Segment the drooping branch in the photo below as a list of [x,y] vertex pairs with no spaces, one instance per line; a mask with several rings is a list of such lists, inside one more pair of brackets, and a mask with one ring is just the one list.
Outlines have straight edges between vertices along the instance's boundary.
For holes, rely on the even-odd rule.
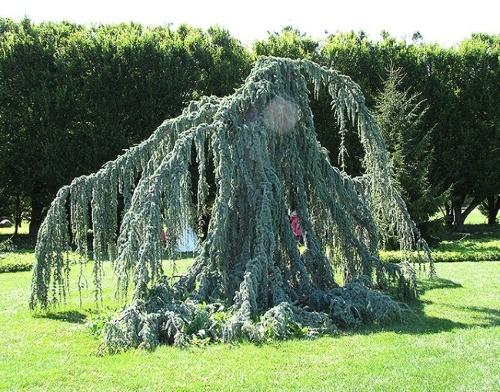
[[[148,172],[154,169],[163,155],[172,149],[178,135],[185,130],[203,122],[217,109],[219,98],[208,97],[192,103],[184,110],[182,115],[174,119],[166,120],[150,137],[140,144],[128,150],[114,161],[108,163],[99,171],[91,175],[78,177],[68,186],[63,187],[51,205],[46,218],[38,234],[37,245],[30,304],[31,308],[39,307],[44,308],[49,307],[49,300],[46,293],[51,283],[50,274],[53,264],[53,260],[61,258],[68,249],[68,244],[62,243],[58,232],[64,232],[65,238],[69,235],[67,226],[62,226],[62,221],[52,218],[53,210],[63,209],[70,194],[71,229],[73,241],[81,257],[87,259],[87,230],[92,229],[94,240],[92,258],[97,261],[94,271],[94,280],[96,284],[96,298],[100,297],[100,282],[101,268],[100,261],[114,257],[115,247],[117,191],[122,195],[124,202],[124,211],[128,210],[137,179],[148,176]],[[62,292],[62,288],[69,284],[63,275],[60,280],[52,280],[53,290]],[[91,228],[88,214],[88,210],[93,216]]]

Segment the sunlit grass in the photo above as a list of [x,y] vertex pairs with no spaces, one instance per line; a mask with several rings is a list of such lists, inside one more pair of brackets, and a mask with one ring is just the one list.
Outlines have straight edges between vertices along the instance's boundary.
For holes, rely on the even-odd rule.
[[[499,345],[495,343],[500,341],[500,262],[442,263],[437,265],[438,279],[420,281],[421,299],[412,305],[413,313],[406,322],[381,327],[374,326],[332,337],[324,337],[314,340],[297,340],[259,346],[251,344],[229,345],[220,344],[202,348],[181,349],[162,346],[152,353],[133,350],[119,355],[100,357],[94,355],[101,341],[93,337],[85,322],[97,313],[91,287],[84,294],[84,305],[80,309],[77,293],[72,294],[67,305],[47,314],[31,315],[27,307],[31,274],[27,272],[0,274],[0,335],[3,339],[0,354],[0,390],[86,390],[90,391],[175,390],[305,390],[456,391],[491,391],[500,389]],[[113,298],[113,277],[107,272],[104,280],[105,312],[119,305]],[[190,263],[186,260],[179,263],[179,268],[184,268]],[[91,280],[90,271],[86,271],[87,279]]]
[[468,215],[464,223],[467,224],[474,224],[472,225],[479,224],[486,224],[487,222],[487,218],[476,208]]
[[[0,236],[5,236],[14,234],[15,229],[13,225],[12,227],[6,227],[0,228]],[[23,221],[19,229],[18,230],[18,234],[28,234],[29,230],[29,224],[27,221]]]

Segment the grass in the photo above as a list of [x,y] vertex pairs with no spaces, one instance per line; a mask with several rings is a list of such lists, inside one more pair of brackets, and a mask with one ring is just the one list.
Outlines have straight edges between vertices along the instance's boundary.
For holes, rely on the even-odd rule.
[[482,214],[481,213],[478,208],[476,208],[468,215],[464,223],[464,224],[468,225],[473,224],[471,225],[478,224],[486,224],[487,222],[487,217]]
[[[500,238],[489,237],[477,238],[465,235],[460,238],[441,241],[438,245],[432,248],[432,257],[435,262],[452,262],[475,261],[491,261],[500,260]],[[381,258],[386,261],[391,261],[396,262],[401,259],[401,255],[399,251],[381,251]]]
[[[34,251],[35,244],[32,239],[29,238],[28,233],[29,223],[24,220],[19,230],[19,236],[12,242],[12,236],[14,232],[14,227],[6,228],[0,228],[0,273],[13,272],[28,271],[32,269],[35,260]],[[75,261],[79,259],[75,252],[70,252],[69,257]],[[13,249],[3,249],[6,246]]]
[[[487,217],[482,214],[477,207],[467,216],[467,217],[464,223],[464,224],[468,225],[485,224],[487,223]],[[431,221],[434,220],[442,220],[443,218],[443,213],[441,212],[437,212],[432,218],[431,216]]]
[[29,271],[32,268],[34,260],[34,245],[28,236],[28,230],[29,226],[28,222],[23,221],[19,231],[19,235],[14,244],[13,245],[12,236],[14,232],[14,227],[6,228],[0,228],[0,273],[7,272]]
[[[491,227],[485,225],[468,226],[469,232],[461,233],[451,236],[432,248],[432,254],[434,261],[439,262],[487,261],[491,261],[500,260],[500,228],[495,229],[492,233]],[[0,273],[7,272],[27,271],[31,269],[34,261],[34,257],[33,250],[26,247],[10,252],[0,252]],[[394,262],[399,262],[401,259],[400,251],[382,251],[380,253],[382,260]],[[488,231],[481,231],[482,228]]]
[[[23,235],[27,235],[29,231],[29,222],[25,221],[22,221],[21,225],[18,231],[18,233]],[[2,227],[4,228],[0,228],[0,236],[8,236],[13,234],[15,229],[14,227]]]
[[[406,322],[385,326],[373,326],[354,332],[311,340],[297,340],[259,346],[251,344],[229,345],[214,345],[204,348],[180,349],[160,346],[155,352],[131,351],[113,356],[97,357],[95,353],[100,341],[92,336],[86,322],[96,314],[90,291],[85,293],[85,306],[79,309],[77,294],[71,297],[67,306],[51,313],[32,317],[27,307],[31,274],[27,272],[0,274],[0,335],[3,339],[0,354],[0,390],[86,390],[90,391],[127,390],[296,390],[465,391],[491,391],[500,389],[500,262],[442,263],[437,265],[438,279],[420,281],[421,301],[412,304],[413,313]],[[111,298],[112,277],[108,272],[105,283],[105,297]],[[179,270],[187,267],[189,260],[179,261]],[[118,306],[113,300],[107,300],[105,306],[112,308]]]
[[[101,340],[93,336],[91,328],[111,315],[120,305],[113,297],[114,281],[108,264],[106,270],[104,288],[105,301],[99,312],[93,304],[93,295],[90,289],[83,292],[83,307],[79,308],[79,298],[76,293],[69,297],[67,305],[49,313],[32,315],[27,308],[31,272],[0,274],[0,334],[2,343],[0,353],[0,390],[204,390],[376,390],[385,391],[468,390],[481,391],[500,390],[500,262],[483,260],[500,260],[500,231],[482,224],[476,219],[461,233],[450,234],[432,250],[436,261],[477,261],[473,263],[437,263],[438,280],[419,279],[421,299],[411,305],[412,313],[405,322],[384,326],[368,326],[358,331],[312,340],[297,340],[258,346],[251,344],[229,345],[214,345],[204,348],[180,349],[162,346],[154,352],[132,351],[113,356],[99,357],[95,354]],[[0,269],[31,268],[34,254],[22,240],[16,251],[0,253]],[[178,272],[184,271],[190,263],[190,258],[176,262]],[[92,281],[89,265],[83,268],[88,282]],[[387,259],[399,256],[394,252],[384,252],[382,256]],[[172,275],[172,265],[166,261],[165,270]],[[0,237],[4,238],[10,234],[0,232]],[[72,271],[74,284],[77,272]]]

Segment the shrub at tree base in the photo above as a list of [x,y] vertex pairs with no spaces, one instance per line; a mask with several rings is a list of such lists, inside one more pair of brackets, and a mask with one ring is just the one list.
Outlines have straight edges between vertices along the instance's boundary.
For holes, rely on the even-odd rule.
[[[73,242],[83,259],[87,257],[87,231],[93,229],[94,277],[96,301],[101,301],[102,262],[111,259],[117,278],[117,295],[128,298],[129,288],[133,293],[133,302],[105,326],[105,348],[111,352],[139,346],[151,349],[160,343],[182,345],[205,339],[229,341],[247,338],[257,342],[269,337],[284,338],[299,333],[312,334],[372,321],[382,322],[400,317],[402,306],[380,291],[394,281],[402,298],[415,296],[415,274],[405,255],[413,248],[425,245],[393,184],[390,160],[380,131],[366,107],[359,87],[347,77],[309,61],[261,57],[243,85],[230,96],[222,98],[206,97],[190,104],[179,117],[167,120],[144,142],[132,148],[94,174],[80,177],[59,191],[39,232],[32,283],[31,308],[46,308],[64,301],[67,292],[70,263],[64,255]],[[365,175],[353,179],[332,165],[317,140],[309,99],[308,83],[314,86],[315,96],[325,87],[332,98],[332,105],[342,136],[348,120],[354,125],[365,151]],[[175,252],[178,238],[202,216],[208,213],[210,217],[207,236],[199,245],[199,254],[186,274],[169,283],[162,271],[162,254]],[[378,258],[379,240],[399,234],[403,257],[401,264],[381,263]],[[290,227],[288,214],[290,209],[296,209],[306,236],[305,252],[300,253]],[[199,175],[195,185],[190,182],[190,166],[196,166]],[[334,270],[343,272],[344,287],[339,287],[334,278]],[[165,245],[160,241],[160,232],[165,226],[169,234]],[[214,168],[214,186],[209,186],[208,166]],[[118,200],[123,200],[124,210],[119,226]]]
[[17,272],[24,271],[28,271],[32,269],[33,265],[31,254],[27,253],[15,253],[15,247],[11,238],[0,242],[0,273]]
[[7,273],[16,272],[29,271],[31,270],[33,266],[32,262],[21,261],[17,261],[17,260],[5,262],[1,256],[0,259],[0,273]]

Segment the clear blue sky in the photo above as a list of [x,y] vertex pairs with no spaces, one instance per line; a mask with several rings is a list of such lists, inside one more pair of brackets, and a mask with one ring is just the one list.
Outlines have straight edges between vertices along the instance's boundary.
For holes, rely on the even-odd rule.
[[332,33],[337,31],[364,30],[373,38],[378,38],[382,30],[386,30],[396,37],[410,39],[413,32],[420,31],[425,41],[436,42],[445,45],[451,45],[475,32],[500,33],[500,0],[417,0],[409,1],[385,0],[373,1],[365,0],[321,1],[317,0],[287,1],[238,1],[214,0],[210,1],[178,0],[133,0],[85,0],[81,1],[63,0],[3,0],[0,6],[0,16],[13,18],[18,20],[26,15],[34,21],[56,21],[67,20],[84,24],[125,22],[132,21],[153,25],[172,23],[174,27],[184,22],[195,26],[204,28],[215,24],[225,27],[245,44],[251,44],[254,39],[266,38],[268,31],[278,31],[286,25],[291,25],[312,36],[320,39],[325,36],[325,31]]

